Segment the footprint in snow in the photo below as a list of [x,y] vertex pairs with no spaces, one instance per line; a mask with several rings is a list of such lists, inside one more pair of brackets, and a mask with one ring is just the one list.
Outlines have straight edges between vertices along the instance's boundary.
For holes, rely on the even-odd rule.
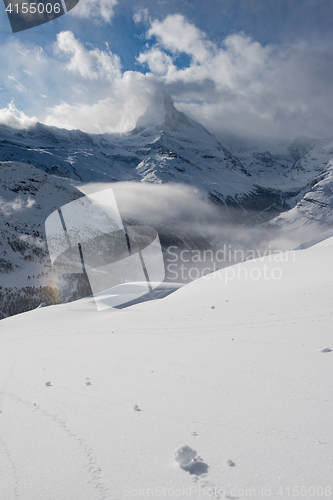
[[184,445],[175,451],[175,460],[183,470],[195,475],[198,476],[202,474],[207,473],[209,467],[197,453],[197,452],[187,445]]
[[230,467],[234,467],[235,465],[235,463],[231,460],[230,459],[226,461],[226,464],[230,466]]
[[46,381],[45,386],[49,387],[52,386],[51,382],[49,382],[51,381],[47,382]]

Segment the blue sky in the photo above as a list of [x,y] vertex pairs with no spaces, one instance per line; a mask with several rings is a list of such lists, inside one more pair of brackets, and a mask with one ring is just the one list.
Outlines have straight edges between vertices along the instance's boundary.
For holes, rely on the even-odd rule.
[[330,0],[163,0],[80,0],[79,4],[69,13],[49,23],[12,35],[4,7],[0,8],[0,48],[1,60],[0,83],[0,122],[15,126],[29,126],[37,121],[68,128],[77,128],[90,132],[124,132],[134,127],[136,120],[160,88],[170,93],[178,108],[199,121],[216,134],[228,132],[247,136],[253,134],[277,137],[293,137],[302,134],[318,137],[333,135],[332,101],[333,97],[333,36],[332,32],[333,4]]

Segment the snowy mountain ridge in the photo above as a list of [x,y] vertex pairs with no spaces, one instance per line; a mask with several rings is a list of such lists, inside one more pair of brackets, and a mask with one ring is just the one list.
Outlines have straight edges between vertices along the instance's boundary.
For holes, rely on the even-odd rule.
[[296,197],[297,202],[295,206],[271,221],[272,224],[276,224],[290,231],[301,230],[316,233],[318,234],[333,227],[333,141],[327,142],[325,144],[320,143],[315,146],[306,154],[295,163],[293,169],[295,182],[298,176],[308,181],[307,187],[301,191],[302,197],[299,201]]
[[253,210],[265,214],[266,220],[294,207],[302,198],[316,178],[318,171],[322,174],[329,170],[327,154],[324,159],[325,165],[318,166],[319,157],[311,161],[311,150],[321,151],[328,145],[329,140],[319,140],[302,137],[298,138],[287,147],[282,148],[280,154],[271,154],[268,150],[260,151],[260,146],[256,146],[246,152],[234,150],[233,154],[220,144],[213,135],[201,125],[177,110],[169,96],[160,92],[145,113],[140,117],[134,130],[130,133],[121,135],[111,134],[90,135],[77,130],[70,131],[40,124],[26,130],[16,130],[0,125],[0,161],[13,161],[31,164],[47,173],[67,178],[75,183],[133,181],[156,183],[182,183],[199,189],[201,195],[223,206],[239,207],[243,213]]
[[[77,131],[62,130],[40,124],[28,130],[12,130],[6,127],[0,127],[0,160],[30,163],[48,173],[71,179],[77,182],[113,182],[130,180],[157,183],[182,183],[197,187],[203,195],[222,205],[237,205],[247,210],[268,210],[267,196],[273,197],[277,212],[288,207],[288,197],[282,188],[271,186],[264,182],[255,170],[251,171],[252,163],[237,158],[219,143],[214,136],[201,125],[177,110],[170,97],[163,94],[157,96],[154,102],[143,116],[139,119],[136,127],[132,132],[122,135],[91,135]],[[267,166],[267,159],[259,156],[256,160],[258,164]],[[286,168],[290,167],[291,159],[282,158]],[[301,187],[297,185],[295,189],[296,194]]]

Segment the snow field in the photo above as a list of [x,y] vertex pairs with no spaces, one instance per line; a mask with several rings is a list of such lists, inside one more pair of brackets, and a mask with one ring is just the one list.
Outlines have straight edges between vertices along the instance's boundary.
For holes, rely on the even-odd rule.
[[[332,239],[326,243],[296,252],[296,258],[278,264],[282,272],[281,280],[245,279],[243,274],[225,284],[223,270],[191,283],[162,300],[143,303],[118,311],[97,312],[91,299],[39,309],[0,321],[0,385],[1,389],[0,498],[32,500],[95,500],[143,497],[158,498],[289,498],[302,490],[302,498],[330,498],[333,494],[332,464],[333,458],[332,389],[333,363],[333,320]],[[196,452],[208,466],[206,472],[191,473],[175,461],[175,452],[186,445]],[[268,265],[268,258],[241,263],[248,270]],[[142,411],[133,411],[135,404]]]

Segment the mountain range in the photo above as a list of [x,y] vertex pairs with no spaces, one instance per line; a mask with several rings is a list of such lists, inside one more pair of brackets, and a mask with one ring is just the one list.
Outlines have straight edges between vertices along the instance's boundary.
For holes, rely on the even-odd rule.
[[[44,223],[49,214],[63,205],[83,195],[81,186],[91,183],[111,183],[128,182],[153,185],[186,186],[202,202],[214,208],[217,219],[215,223],[245,228],[277,229],[292,234],[300,232],[300,243],[332,228],[333,218],[333,141],[328,138],[319,140],[300,136],[294,141],[276,142],[273,151],[261,148],[260,143],[231,143],[225,147],[201,125],[177,110],[169,96],[159,93],[144,114],[140,117],[134,130],[125,134],[87,134],[77,130],[56,129],[39,123],[34,127],[23,130],[12,129],[4,125],[0,126],[0,235],[1,317],[35,307],[41,302],[49,303],[69,300],[88,292],[84,283],[80,293],[78,281],[70,284],[71,291],[59,296],[59,284],[55,284],[57,277],[52,274],[45,240]],[[156,224],[164,248],[171,244],[193,249],[211,247],[217,244],[199,229],[194,236],[187,231],[186,224],[178,225],[167,217]],[[138,213],[125,214],[131,223],[143,222]]]

